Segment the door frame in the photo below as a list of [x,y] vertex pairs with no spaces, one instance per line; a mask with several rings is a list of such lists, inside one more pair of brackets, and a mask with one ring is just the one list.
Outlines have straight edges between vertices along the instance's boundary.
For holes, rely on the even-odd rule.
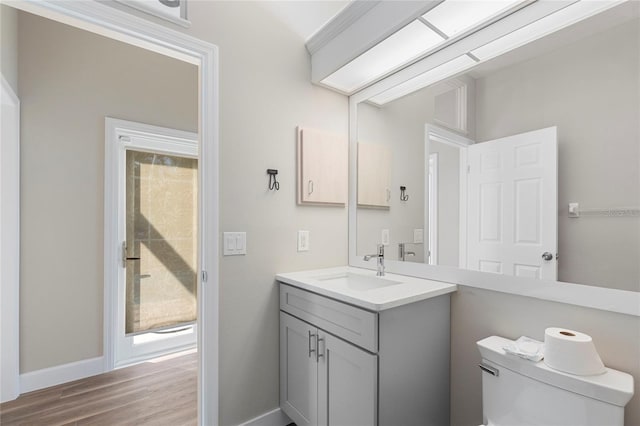
[[[468,138],[434,124],[427,123],[425,126],[424,141],[425,149],[425,170],[429,171],[430,144],[432,140],[459,149],[459,163],[460,167],[459,176],[459,267],[466,266],[467,240],[467,213],[466,209],[467,203],[467,148],[476,143],[473,139]],[[425,197],[424,220],[425,225],[429,223],[429,204],[428,206],[429,197]],[[428,173],[425,173],[425,188],[428,188]]]
[[0,74],[1,84],[0,100],[2,104],[1,125],[9,127],[3,129],[2,143],[0,145],[0,191],[1,195],[0,206],[0,286],[1,320],[0,341],[0,368],[2,375],[0,402],[12,400],[20,395],[19,350],[19,285],[20,263],[20,101],[4,76]]
[[127,149],[137,149],[145,151],[198,158],[198,135],[194,133],[129,121],[105,117],[105,188],[104,211],[104,247],[109,256],[105,256],[104,271],[105,275],[103,345],[105,371],[139,362],[148,358],[144,356],[134,356],[123,362],[117,361],[120,342],[117,330],[124,328],[120,287],[124,278],[120,251],[122,242],[125,238],[122,219],[125,215],[125,185],[123,152]]
[[426,186],[427,190],[432,189],[428,193],[426,203],[427,201],[428,211],[426,211],[426,220],[425,224],[428,231],[427,240],[427,244],[422,246],[426,249],[425,263],[437,265],[438,259],[438,213],[439,203],[438,198],[439,194],[438,181],[439,156],[438,153],[427,153],[428,157],[428,166],[426,171],[427,175]]
[[[200,144],[198,178],[199,206],[199,240],[198,309],[198,425],[217,425],[219,417],[219,262],[218,258],[219,198],[219,85],[218,80],[219,61],[218,46],[95,1],[63,2],[52,0],[10,0],[2,3],[11,7],[145,49],[193,64],[198,67],[199,92],[198,103],[198,132]],[[105,260],[114,253],[105,250]]]

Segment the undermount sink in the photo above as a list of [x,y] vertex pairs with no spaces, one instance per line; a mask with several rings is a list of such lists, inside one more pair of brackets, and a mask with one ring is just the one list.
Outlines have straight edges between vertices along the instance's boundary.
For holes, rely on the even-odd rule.
[[402,282],[387,279],[375,276],[370,276],[348,272],[340,273],[340,274],[316,277],[316,279],[326,285],[345,288],[356,291],[368,291],[395,285],[400,284]]

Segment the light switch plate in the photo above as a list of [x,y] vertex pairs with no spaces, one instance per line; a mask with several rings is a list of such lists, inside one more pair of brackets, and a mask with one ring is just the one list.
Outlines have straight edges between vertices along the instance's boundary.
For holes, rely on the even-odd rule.
[[309,236],[309,231],[305,230],[299,230],[298,233],[297,246],[297,250],[300,252],[305,251],[309,251],[309,240],[310,234]]
[[223,232],[223,255],[227,256],[238,255],[246,255],[246,232]]
[[423,229],[414,229],[413,232],[413,243],[423,243]]
[[385,245],[385,246],[389,245],[390,237],[389,229],[382,229],[381,236],[381,244]]

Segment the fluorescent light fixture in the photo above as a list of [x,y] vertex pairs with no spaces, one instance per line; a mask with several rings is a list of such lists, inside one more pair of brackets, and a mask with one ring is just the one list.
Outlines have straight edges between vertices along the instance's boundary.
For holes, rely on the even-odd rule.
[[474,66],[476,62],[465,54],[429,70],[400,84],[389,89],[369,99],[373,103],[381,105],[406,95],[457,74]]
[[503,13],[512,8],[516,5],[523,2],[522,0],[446,0],[422,16],[427,21],[445,34],[450,38],[460,33],[475,27]]
[[582,0],[545,17],[506,35],[472,51],[471,53],[482,61],[495,57],[568,26],[586,18],[601,12],[604,10],[624,2],[624,0],[620,1],[604,1]]
[[321,82],[344,92],[349,93],[400,67],[417,58],[431,49],[436,45],[444,41],[442,37],[422,23],[417,20],[406,26],[330,75]]

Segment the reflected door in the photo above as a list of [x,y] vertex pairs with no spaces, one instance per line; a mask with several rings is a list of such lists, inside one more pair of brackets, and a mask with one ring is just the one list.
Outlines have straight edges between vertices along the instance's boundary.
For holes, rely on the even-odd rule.
[[197,140],[186,141],[155,135],[146,135],[138,140],[135,136],[122,141],[118,168],[119,192],[119,230],[121,245],[121,258],[118,288],[118,319],[115,332],[115,367],[193,347],[196,343],[198,264],[198,183]]
[[557,280],[557,133],[554,127],[471,145],[468,149],[468,210],[467,269],[538,279]]

